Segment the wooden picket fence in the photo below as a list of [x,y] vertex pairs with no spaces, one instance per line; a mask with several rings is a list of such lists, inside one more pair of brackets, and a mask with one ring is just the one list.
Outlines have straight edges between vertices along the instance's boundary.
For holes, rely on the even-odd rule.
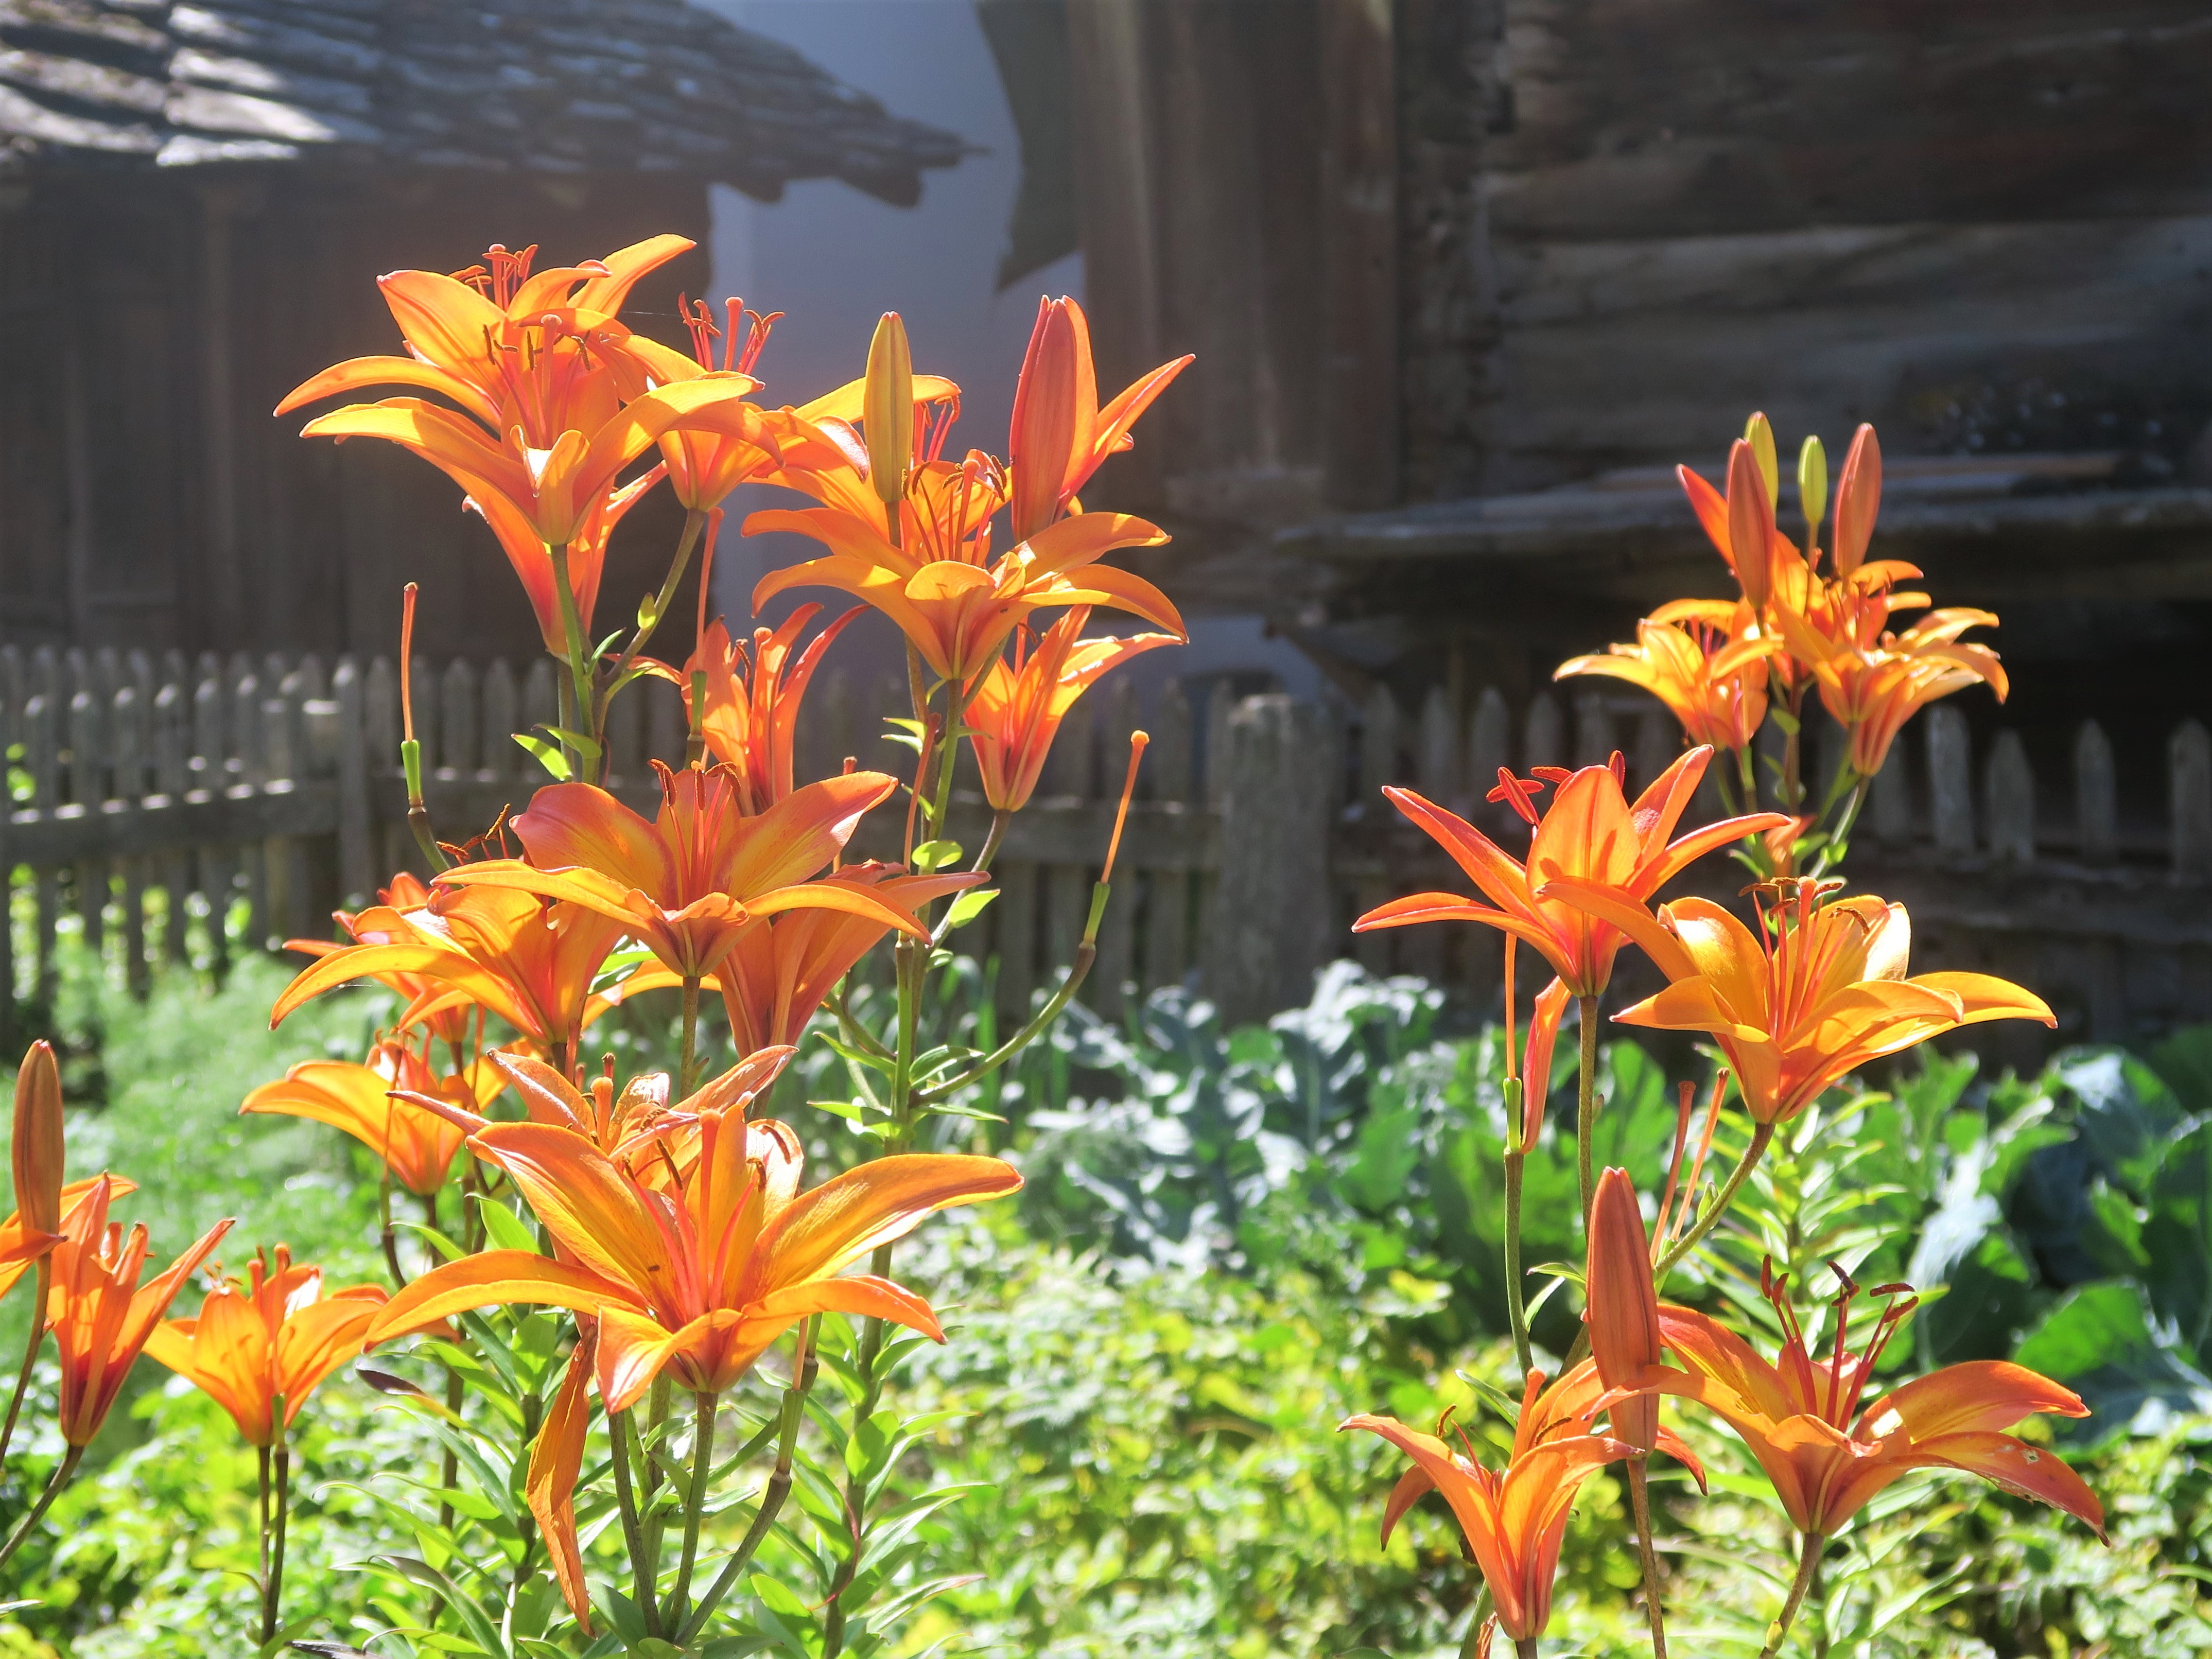
[[[1361,708],[1168,684],[1147,710],[1120,680],[1078,705],[995,864],[1001,897],[960,939],[961,948],[996,962],[999,1003],[1012,1016],[1054,984],[1079,938],[1134,728],[1152,734],[1086,1000],[1109,1017],[1152,988],[1194,981],[1233,1018],[1253,1018],[1304,999],[1316,966],[1347,951],[1379,971],[1420,973],[1477,1005],[1495,996],[1498,944],[1488,929],[1430,927],[1351,937],[1353,915],[1401,892],[1468,884],[1379,794],[1385,782],[1413,786],[1520,848],[1516,826],[1482,798],[1498,768],[1589,763],[1620,747],[1639,787],[1680,752],[1674,721],[1634,692],[1535,695],[1516,706],[1494,689],[1455,702],[1439,690],[1410,716],[1380,690]],[[331,933],[330,910],[361,902],[417,858],[404,824],[398,674],[389,661],[17,650],[0,647],[0,722],[15,803],[0,823],[0,866],[14,872],[12,927],[0,928],[0,987],[21,998],[47,994],[65,917],[140,987],[163,962],[222,966],[231,948]],[[2062,1037],[2130,1038],[2212,1014],[2212,734],[2189,720],[2172,734],[2161,824],[2124,823],[2112,745],[2094,720],[2081,726],[2067,778],[2038,780],[2018,736],[2002,732],[1978,758],[1959,708],[1944,703],[1914,722],[1872,796],[1850,867],[1855,884],[1908,902],[1917,925],[1915,964],[2000,971],[2038,988],[2063,1015]],[[556,718],[553,665],[540,659],[519,673],[506,663],[414,665],[415,699],[431,813],[441,836],[459,841],[525,805],[543,775],[508,734]],[[800,726],[801,776],[834,774],[844,758],[902,774],[913,757],[886,741],[879,716],[903,703],[902,678],[867,684],[836,668],[817,678]],[[650,760],[680,761],[683,713],[673,689],[655,682],[616,702],[609,787],[643,812],[658,800]],[[896,857],[900,814],[877,812],[854,851]],[[989,822],[981,800],[959,799],[950,833],[972,850]],[[1821,770],[1835,763],[1836,732],[1816,722],[1812,749]],[[1715,860],[1701,877],[1717,895],[1733,889],[1732,868]]]

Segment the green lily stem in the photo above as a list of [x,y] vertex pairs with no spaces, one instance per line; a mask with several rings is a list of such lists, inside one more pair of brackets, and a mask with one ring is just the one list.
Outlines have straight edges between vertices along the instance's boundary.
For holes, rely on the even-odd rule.
[[1662,1289],[1667,1276],[1693,1250],[1724,1213],[1763,1156],[1774,1135],[1774,1127],[1769,1123],[1754,1124],[1753,1137],[1746,1152],[1711,1202],[1700,1213],[1688,1231],[1663,1255],[1654,1272],[1655,1287]]
[[[853,1534],[853,1551],[840,1568],[827,1597],[823,1640],[823,1659],[836,1659],[842,1652],[848,1615],[842,1598],[858,1576],[862,1559],[866,1492],[859,1475],[848,1473],[844,1496],[845,1516]],[[881,1317],[870,1317],[864,1325],[857,1360],[863,1391],[854,1409],[854,1435],[872,1417],[880,1400],[884,1380],[876,1370],[886,1325]],[[878,1245],[872,1255],[870,1273],[878,1279],[888,1276],[892,1255],[892,1244]]]
[[711,1472],[718,1401],[715,1395],[702,1391],[696,1395],[692,1477],[685,1500],[684,1534],[676,1582],[668,1602],[668,1618],[680,1626],[686,1620],[686,1609],[697,1555],[706,1497]]
[[1627,1465],[1632,1510],[1637,1533],[1644,1599],[1650,1627],[1655,1659],[1666,1659],[1667,1650],[1657,1559],[1653,1536],[1645,1457],[1629,1458]]
[[1821,1534],[1808,1532],[1803,1535],[1803,1545],[1798,1567],[1784,1607],[1776,1620],[1769,1626],[1759,1659],[1775,1659],[1804,1601],[1820,1563],[1825,1540]]
[[662,1634],[653,1571],[646,1550],[633,1483],[631,1440],[632,1411],[625,1410],[609,1413],[611,1455],[621,1524],[632,1570],[632,1592],[648,1634],[658,1637]]
[[686,975],[682,983],[682,1009],[681,1048],[677,1099],[680,1102],[690,1097],[696,1088],[697,1066],[696,1046],[701,984],[699,975]]
[[1521,1229],[1523,1176],[1526,1151],[1521,1141],[1523,1082],[1509,1079],[1504,1085],[1509,1142],[1504,1156],[1504,1270],[1509,1319],[1521,1372],[1524,1379],[1533,1369],[1533,1355],[1526,1309]]
[[678,1646],[688,1646],[697,1639],[714,1611],[750,1562],[780,1513],[792,1484],[796,1440],[806,1400],[817,1375],[818,1359],[812,1340],[816,1320],[811,1316],[801,1323],[793,1357],[793,1377],[783,1395],[776,1462],[745,1536],[701,1599],[679,1632]]
[[0,1458],[3,1458],[12,1439],[46,1330],[46,1312],[48,1306],[51,1285],[51,1258],[42,1255],[35,1266],[34,1302],[26,1349],[6,1412],[4,1424],[0,1424]]
[[995,811],[984,842],[970,867],[971,872],[988,872],[1002,842],[1012,817],[1010,811],[1001,809]]
[[281,1601],[288,1534],[290,1455],[288,1444],[281,1438],[282,1405],[278,1406],[279,1437],[274,1449],[263,1450],[263,1479],[273,1495],[273,1516],[264,1543],[264,1571],[260,1641],[264,1644],[274,1641],[281,1624]]
[[960,747],[959,740],[965,707],[964,686],[957,679],[948,684],[946,722],[940,743],[940,768],[933,804],[927,808],[931,840],[941,836],[945,823]]
[[1516,1659],[1540,1659],[1540,1644],[1539,1639],[1534,1638],[1516,1638]]
[[[563,632],[574,705],[572,730],[596,738],[599,732],[589,729],[599,718],[587,651],[588,647],[570,575],[567,545],[545,544],[554,575]],[[579,750],[577,777],[587,781],[604,782],[605,752],[602,743],[598,757],[587,756]]]
[[[380,1187],[380,1242],[384,1257],[394,1283],[395,1291],[404,1290],[410,1281],[402,1267],[398,1255],[396,1233],[392,1210],[392,1180],[388,1167],[385,1171]],[[0,1443],[0,1451],[4,1451],[4,1443]]]
[[1066,977],[1052,999],[1025,1026],[967,1072],[952,1079],[922,1091],[915,1097],[919,1104],[933,1104],[978,1081],[999,1068],[1051,1026],[1080,986],[1096,957],[1096,942],[1087,939],[1079,946]]
[[4,1546],[0,1546],[0,1565],[4,1565],[33,1532],[55,1499],[74,1474],[83,1455],[83,1448],[71,1445],[51,1477],[37,1501]]
[[1580,1212],[1585,1224],[1585,1237],[1594,1201],[1593,1139],[1599,1101],[1595,1090],[1598,1054],[1598,996],[1586,995],[1578,998],[1579,1049],[1578,1096],[1577,1124]]
[[660,1454],[665,1448],[673,1400],[673,1382],[665,1371],[654,1379],[649,1395],[647,1422],[641,1438],[642,1505],[641,1517],[649,1571],[657,1582],[662,1562],[667,1516],[665,1507],[654,1501],[665,1478]]
[[593,709],[593,737],[603,737],[606,706],[622,686],[624,678],[674,601],[675,593],[709,517],[704,510],[689,509],[676,553],[648,616],[642,617],[608,678],[605,692]]

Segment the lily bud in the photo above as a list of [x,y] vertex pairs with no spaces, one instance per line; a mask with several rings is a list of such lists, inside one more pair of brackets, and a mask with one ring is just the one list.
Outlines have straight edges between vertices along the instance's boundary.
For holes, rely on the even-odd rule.
[[43,1040],[32,1043],[19,1069],[15,1097],[12,1147],[13,1177],[19,1220],[30,1231],[48,1234],[59,1232],[64,1158],[63,1100],[57,1062],[51,1045]]
[[1779,478],[1777,446],[1771,426],[1764,412],[1756,412],[1748,418],[1743,439],[1752,447],[1765,489],[1770,512],[1778,504]]
[[1881,455],[1873,426],[1863,423],[1856,433],[1838,481],[1833,539],[1835,568],[1838,575],[1849,575],[1860,566],[1869,545],[1879,511],[1881,482]]
[[[1596,1187],[1589,1224],[1587,1322],[1593,1355],[1601,1379],[1608,1389],[1625,1386],[1660,1360],[1661,1331],[1648,1241],[1633,1183],[1624,1169],[1607,1169]],[[1648,1395],[1615,1405],[1609,1413],[1614,1436],[1648,1452],[1657,1443],[1658,1414],[1656,1396]]]
[[1726,501],[1731,561],[1745,598],[1756,614],[1765,609],[1771,591],[1774,525],[1772,501],[1760,472],[1753,443],[1741,439],[1731,447]]
[[1808,527],[1816,532],[1825,514],[1827,498],[1828,477],[1824,447],[1817,435],[1809,435],[1803,441],[1797,463],[1797,481],[1803,514]]
[[863,411],[871,479],[876,495],[889,507],[896,507],[903,498],[913,442],[913,380],[909,347],[902,321],[896,313],[884,313],[878,325],[870,347],[864,388]]
[[1042,300],[1018,380],[1009,434],[1008,460],[1012,477],[1012,529],[1016,542],[1025,540],[1057,519],[1070,489],[1070,473],[1076,458],[1092,450],[1098,401],[1085,315],[1072,299]]

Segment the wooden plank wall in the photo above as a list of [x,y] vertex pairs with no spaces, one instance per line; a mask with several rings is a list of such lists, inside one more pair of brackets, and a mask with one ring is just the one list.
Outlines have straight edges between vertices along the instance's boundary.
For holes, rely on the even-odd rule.
[[1406,349],[1416,495],[1509,494],[1725,443],[1749,409],[1765,407],[1783,429],[1843,438],[1859,419],[1875,421],[1892,450],[2137,447],[2179,465],[2212,414],[2212,343],[2201,275],[2212,240],[2212,119],[2200,93],[2212,61],[2212,25],[2186,0],[2029,0],[1925,9],[1742,7],[1711,0],[1399,0],[1407,143],[1399,178],[1408,247],[1433,229],[1449,251],[1411,273]]

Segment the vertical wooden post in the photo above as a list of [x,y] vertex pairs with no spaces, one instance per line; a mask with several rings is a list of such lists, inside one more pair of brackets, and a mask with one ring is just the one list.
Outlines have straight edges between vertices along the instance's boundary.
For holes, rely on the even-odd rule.
[[2023,744],[2016,731],[2001,732],[1992,749],[1986,775],[1987,837],[1991,857],[2004,862],[2022,865],[2033,862],[2035,854],[2035,784]]
[[[548,657],[539,656],[532,659],[523,682],[522,729],[544,736],[537,728],[558,723],[558,700],[555,666]],[[527,774],[534,781],[547,777],[543,769],[533,759],[527,763]]]
[[1206,982],[1226,1026],[1249,1023],[1306,1000],[1326,945],[1328,823],[1325,804],[1310,787],[1306,763],[1321,741],[1318,710],[1279,694],[1243,699],[1230,720],[1222,791],[1223,844],[1236,854],[1224,860],[1205,939]]
[[[1145,933],[1145,986],[1148,992],[1182,983],[1187,964],[1191,877],[1187,868],[1154,871],[1150,884]],[[1163,804],[1188,803],[1192,799],[1192,716],[1188,702],[1178,680],[1170,679],[1161,691],[1146,765],[1150,798]],[[1184,845],[1194,845],[1194,836],[1185,836]]]
[[1487,793],[1495,785],[1499,768],[1511,768],[1511,712],[1502,693],[1494,686],[1486,686],[1476,699],[1468,725],[1466,775],[1472,820],[1486,827],[1501,810],[1486,801]]
[[[209,668],[194,690],[193,765],[194,791],[220,799],[228,787],[224,738],[225,705],[220,665],[204,657],[202,665]],[[236,882],[235,863],[228,848],[210,843],[198,851],[199,885],[209,907],[207,927],[211,966],[220,976],[228,962],[228,918]]]
[[1565,763],[1565,751],[1564,716],[1556,699],[1549,692],[1540,692],[1531,701],[1526,715],[1522,771],[1525,775],[1539,766],[1558,766]]
[[[106,799],[105,741],[100,708],[91,688],[82,684],[70,699],[70,754],[69,793],[72,801],[90,814],[99,815]],[[85,857],[75,865],[77,905],[86,945],[97,956],[103,947],[105,910],[109,897],[106,860]]]
[[[153,764],[155,790],[169,804],[181,804],[191,785],[186,751],[190,712],[185,685],[180,676],[166,681],[156,694],[155,706]],[[188,925],[193,864],[191,850],[180,845],[164,849],[159,862],[160,878],[167,895],[162,944],[164,967],[172,970],[189,965]]]
[[1463,808],[1461,744],[1455,716],[1443,687],[1432,687],[1424,702],[1420,716],[1417,770],[1420,792],[1428,799],[1453,811]]
[[337,708],[337,781],[338,821],[337,836],[339,883],[343,902],[349,908],[369,903],[380,884],[374,852],[374,842],[368,793],[368,687],[359,661],[349,655],[340,659],[332,684]]
[[440,707],[439,776],[466,780],[473,777],[479,765],[478,752],[479,726],[477,670],[466,659],[457,658],[451,662],[441,680]]
[[[647,751],[648,757],[657,758],[673,768],[681,768],[685,763],[688,723],[684,696],[665,681],[647,678],[633,694],[643,696],[647,708]],[[649,767],[641,770],[649,776]]]
[[1575,763],[1579,766],[1603,764],[1618,747],[1613,719],[1604,697],[1599,693],[1585,691],[1575,699]]
[[482,704],[482,735],[478,762],[484,777],[502,783],[515,777],[517,762],[524,757],[512,738],[518,726],[517,689],[511,667],[503,657],[493,660],[484,676]]
[[1886,847],[1899,849],[1911,842],[1913,831],[1913,809],[1910,753],[1905,733],[1899,733],[1892,744],[1887,760],[1870,786],[1869,808],[1874,837]]
[[2170,795],[2172,872],[2178,880],[2197,883],[2212,876],[2212,736],[2199,721],[2187,719],[2174,732],[2169,744]]
[[[1381,826],[1384,836],[1398,815],[1381,791],[1398,780],[1400,716],[1396,700],[1387,685],[1378,681],[1370,690],[1362,709],[1355,800],[1363,823]],[[1391,895],[1386,861],[1357,873],[1352,883],[1355,914],[1362,914],[1388,901]],[[1357,958],[1373,973],[1387,972],[1394,944],[1390,935],[1381,932],[1358,935],[1353,946]]]
[[647,698],[653,694],[654,681],[636,682],[615,697],[607,712],[608,773],[610,783],[619,787],[638,784],[651,774],[647,760],[645,726]]
[[[113,692],[111,727],[114,740],[113,809],[120,813],[137,815],[146,793],[147,714],[136,684],[127,678]],[[148,859],[134,853],[121,860],[123,880],[122,914],[126,983],[134,994],[144,995],[149,984],[144,923]]]
[[[34,692],[26,708],[26,759],[33,780],[33,805],[44,815],[52,812],[61,801],[59,763],[60,702],[58,688]],[[55,989],[54,957],[61,893],[57,874],[50,866],[34,871],[34,981],[39,994],[50,1000]],[[52,653],[41,648],[47,667],[52,665]]]
[[[236,678],[233,690],[234,725],[231,732],[235,754],[233,790],[258,789],[269,778],[268,732],[259,678],[250,670]],[[252,949],[265,949],[270,931],[270,866],[265,842],[240,843],[236,852],[243,870],[246,910],[245,939]]]
[[2084,864],[2099,865],[2111,862],[2118,854],[2116,770],[2111,742],[2095,720],[2087,720],[2080,727],[2073,750],[2078,856]]
[[[1650,786],[1682,752],[1683,745],[1680,726],[1666,710],[1656,708],[1644,710],[1638,720],[1632,763],[1632,798]],[[1710,765],[1731,765],[1733,757],[1717,753]]]
[[1939,704],[1927,711],[1926,726],[1931,814],[1935,846],[1939,855],[1949,858],[1970,857],[1975,847],[1971,737],[1964,716],[1946,704]]

